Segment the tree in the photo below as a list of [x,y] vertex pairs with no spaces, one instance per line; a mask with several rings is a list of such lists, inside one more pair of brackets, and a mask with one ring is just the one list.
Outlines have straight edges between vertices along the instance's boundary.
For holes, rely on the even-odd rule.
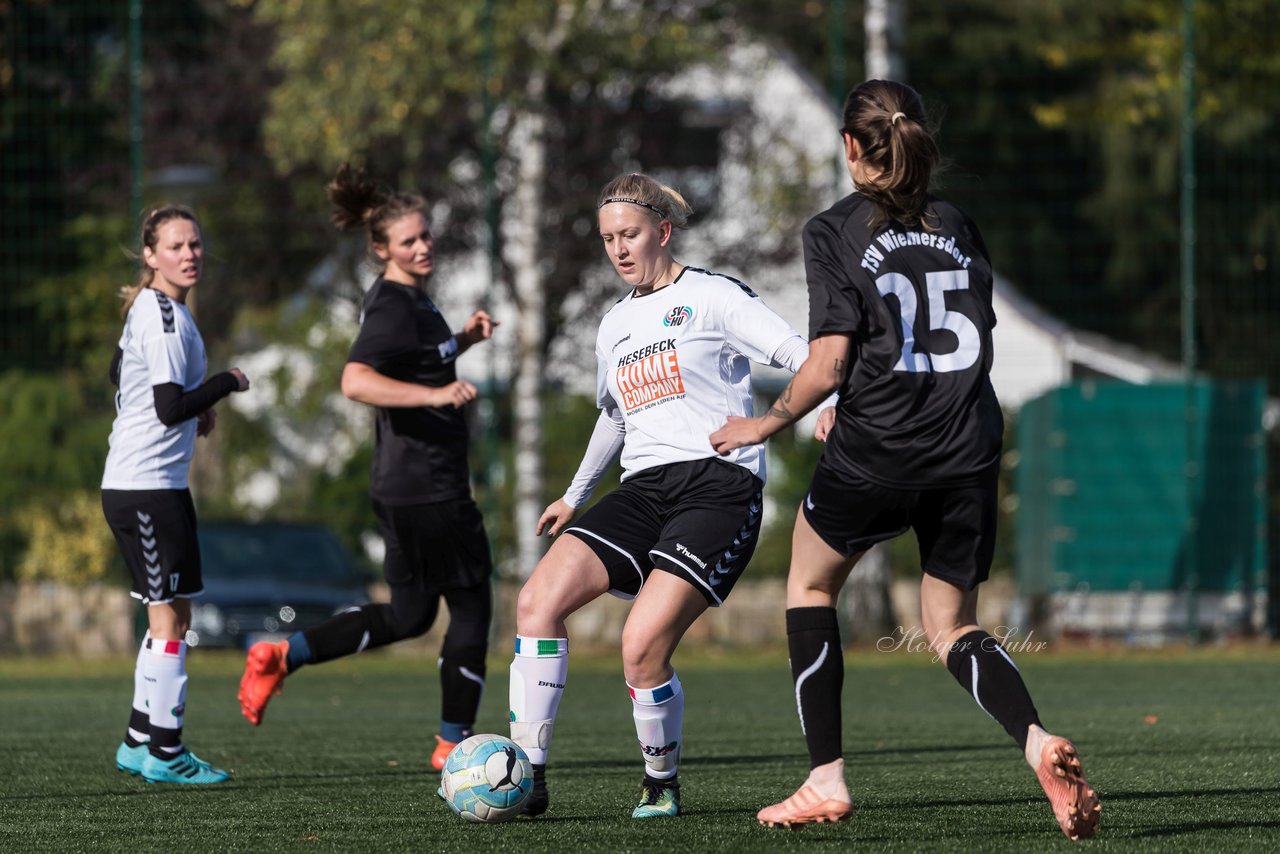
[[398,171],[401,186],[427,186],[450,207],[450,233],[460,245],[477,245],[480,189],[473,178],[483,136],[482,87],[487,86],[499,104],[492,125],[502,152],[498,182],[504,227],[498,235],[503,281],[518,311],[518,361],[513,389],[519,570],[530,573],[541,548],[532,531],[547,496],[541,474],[541,395],[547,350],[560,329],[567,292],[577,287],[586,261],[581,243],[594,226],[588,219],[601,176],[620,171],[619,153],[632,150],[648,117],[646,106],[657,83],[724,40],[723,8],[713,2],[613,3],[606,8],[603,0],[560,0],[553,4],[527,0],[494,5],[493,78],[486,81],[481,10],[476,5],[420,0],[390,6],[334,3],[303,5],[276,0],[260,0],[254,12],[278,34],[273,66],[280,76],[266,125],[268,148],[282,170],[315,165],[323,171],[344,160],[367,163],[383,175]]
[[101,260],[63,232],[87,209],[92,210],[127,184],[127,158],[112,102],[113,89],[119,81],[122,17],[118,10],[82,0],[54,6],[27,2],[0,4],[3,37],[0,41],[0,369],[19,367],[54,370],[77,358],[61,328],[64,323],[84,323],[84,318],[66,310],[59,300],[43,301],[38,282],[75,271],[80,263]]
[[908,80],[906,61],[904,50],[907,32],[907,12],[905,0],[867,0],[864,23],[866,32],[866,56],[865,63],[867,79],[883,79],[904,81]]
[[[1041,125],[1092,137],[1102,179],[1083,202],[1083,217],[1108,233],[1111,245],[1103,271],[1104,297],[1134,307],[1123,314],[1125,338],[1152,343],[1173,358],[1180,354],[1180,257],[1175,248],[1180,238],[1181,130],[1185,80],[1182,66],[1184,27],[1182,4],[1132,0],[1080,9],[1046,8],[1040,19],[1039,50],[1048,64],[1085,81],[1076,91],[1045,99],[1034,110]],[[1266,0],[1226,0],[1194,5],[1196,217],[1200,224],[1194,273],[1200,284],[1198,337],[1205,367],[1227,376],[1266,373],[1274,389],[1280,381],[1280,346],[1265,346],[1269,329],[1280,317],[1280,306],[1267,295],[1275,286],[1274,266],[1266,263],[1280,248],[1280,185],[1275,164],[1280,163],[1280,9]]]

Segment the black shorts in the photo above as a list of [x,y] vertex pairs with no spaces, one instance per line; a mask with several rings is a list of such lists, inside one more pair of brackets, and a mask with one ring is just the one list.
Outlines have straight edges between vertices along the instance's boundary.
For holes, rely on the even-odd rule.
[[189,598],[203,593],[203,586],[195,507],[189,490],[117,490],[103,489],[102,502],[104,514],[132,576],[131,595],[146,604],[167,604],[178,598]]
[[492,573],[490,549],[481,514],[472,498],[408,505],[386,505],[376,500],[372,502],[385,545],[384,574],[389,586],[437,593],[458,588],[471,588],[488,581]]
[[624,599],[635,598],[653,568],[661,569],[683,578],[699,590],[713,607],[722,604],[748,563],[756,547],[762,516],[762,481],[745,468],[714,458],[653,467],[635,474],[589,509],[575,524],[565,530],[585,542],[602,561],[609,575],[611,593]]
[[820,461],[802,507],[806,520],[822,540],[842,555],[852,556],[912,529],[917,533],[922,571],[968,590],[987,580],[996,541],[998,465],[990,468],[976,485],[925,490],[908,490],[885,487],[854,476],[840,474]]

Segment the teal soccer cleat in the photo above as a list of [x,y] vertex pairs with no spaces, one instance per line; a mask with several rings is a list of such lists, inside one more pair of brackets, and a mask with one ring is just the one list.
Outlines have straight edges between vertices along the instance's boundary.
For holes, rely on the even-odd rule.
[[169,760],[163,760],[148,752],[141,769],[141,774],[148,783],[212,784],[222,782],[228,779],[229,775],[226,771],[214,767],[208,762],[200,759],[188,749]]
[[149,752],[147,743],[142,743],[135,747],[130,747],[123,740],[116,750],[116,764],[119,771],[128,773],[136,776],[141,772],[144,761]]
[[633,812],[632,817],[638,819],[674,817],[680,813],[680,785],[675,777],[667,780],[657,780],[646,775],[642,784],[642,800]]

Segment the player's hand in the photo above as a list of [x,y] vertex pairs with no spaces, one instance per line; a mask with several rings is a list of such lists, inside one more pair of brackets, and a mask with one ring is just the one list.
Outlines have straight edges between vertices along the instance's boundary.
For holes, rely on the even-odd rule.
[[450,406],[461,408],[476,398],[478,393],[474,385],[464,380],[458,380],[445,386],[430,389],[429,399],[427,405],[438,408]]
[[199,414],[197,418],[197,436],[202,437],[207,436],[212,433],[216,425],[216,411],[211,408]]
[[712,447],[716,453],[723,456],[738,448],[750,445],[759,444],[764,441],[759,419],[730,415],[724,425],[709,436]]
[[817,423],[815,429],[815,438],[820,441],[825,442],[834,426],[836,414],[836,408],[833,406],[822,409],[818,414]]
[[229,372],[236,378],[238,385],[236,391],[241,392],[247,391],[250,387],[250,381],[240,369],[235,367],[229,369]]
[[554,538],[572,518],[575,512],[575,508],[571,507],[562,497],[546,508],[539,519],[536,530],[536,536],[542,536],[544,531]]
[[495,327],[501,325],[499,321],[493,320],[485,310],[476,310],[464,324],[463,331],[469,342],[474,344],[491,338]]

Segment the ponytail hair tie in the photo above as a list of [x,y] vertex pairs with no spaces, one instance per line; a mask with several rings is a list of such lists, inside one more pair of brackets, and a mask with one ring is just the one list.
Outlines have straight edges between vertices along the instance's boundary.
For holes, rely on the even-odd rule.
[[894,125],[900,118],[904,118],[906,114],[903,112],[899,111],[893,113],[891,117],[891,125]]

